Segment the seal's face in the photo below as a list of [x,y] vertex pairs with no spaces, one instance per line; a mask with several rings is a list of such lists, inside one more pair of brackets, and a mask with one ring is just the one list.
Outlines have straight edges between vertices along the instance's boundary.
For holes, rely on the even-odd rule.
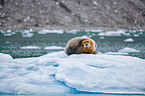
[[84,41],[83,39],[82,46],[84,50],[84,53],[89,53],[90,54],[94,53],[95,50],[94,47],[93,41],[89,39],[85,39]]
[[85,47],[89,48],[93,46],[92,45],[91,42],[92,44],[91,40],[84,40],[82,43],[85,49]]

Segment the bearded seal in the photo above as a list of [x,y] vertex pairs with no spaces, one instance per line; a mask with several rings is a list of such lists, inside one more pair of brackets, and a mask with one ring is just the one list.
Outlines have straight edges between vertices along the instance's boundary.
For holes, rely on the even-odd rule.
[[95,41],[89,38],[85,37],[74,37],[76,38],[71,38],[73,39],[69,40],[65,48],[65,50],[64,50],[67,55],[76,54],[82,54],[80,53],[89,54],[96,54],[100,51],[96,51],[97,45]]

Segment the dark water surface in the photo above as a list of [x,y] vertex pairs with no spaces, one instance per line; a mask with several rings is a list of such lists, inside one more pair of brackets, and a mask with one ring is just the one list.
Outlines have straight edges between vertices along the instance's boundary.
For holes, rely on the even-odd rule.
[[[38,32],[32,32],[33,36],[28,37],[24,37],[21,32],[17,32],[10,36],[4,36],[4,33],[0,32],[0,53],[3,53],[11,55],[14,58],[21,58],[32,57],[36,57],[47,54],[48,53],[59,51],[63,51],[63,49],[56,49],[52,50],[44,49],[46,47],[54,46],[58,46],[65,47],[66,43],[72,38],[81,36],[81,37],[85,35],[86,36],[91,36],[90,38],[94,39],[97,43],[98,47],[98,50],[103,53],[108,52],[117,52],[117,51],[126,47],[133,48],[140,51],[141,52],[132,52],[128,54],[129,56],[138,57],[144,59],[145,59],[145,33],[143,32],[141,33],[143,34],[136,37],[135,35],[134,37],[134,33],[128,36],[123,35],[119,36],[104,36],[96,35],[99,33],[91,32],[77,32],[76,34],[68,33],[65,32],[61,34],[56,33],[38,34]],[[39,49],[22,49],[20,48],[25,46],[36,46],[41,48]],[[127,38],[131,38],[135,41],[133,42],[124,42],[125,38],[126,40]],[[135,34],[138,34],[136,31]]]

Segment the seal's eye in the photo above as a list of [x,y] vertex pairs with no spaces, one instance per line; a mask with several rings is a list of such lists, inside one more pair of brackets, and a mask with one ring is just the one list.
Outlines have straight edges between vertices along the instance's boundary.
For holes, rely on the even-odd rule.
[[86,43],[85,41],[84,44]]
[[89,41],[86,42],[89,43]]

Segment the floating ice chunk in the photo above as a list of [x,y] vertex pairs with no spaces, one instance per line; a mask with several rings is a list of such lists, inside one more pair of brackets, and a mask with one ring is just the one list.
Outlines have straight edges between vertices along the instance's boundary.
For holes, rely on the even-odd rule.
[[25,30],[21,33],[30,33],[30,31],[29,30]]
[[137,30],[140,31],[145,31],[145,30],[141,29]]
[[65,82],[66,85],[72,88],[75,88],[76,90],[88,92],[141,92],[143,91],[145,87],[145,81],[144,83],[145,76],[144,78],[145,73],[144,68],[145,60],[140,59],[138,58],[126,56],[121,56],[101,55],[87,55],[84,54],[80,55],[72,55],[62,59],[58,61],[59,65],[58,69],[57,67],[57,72],[55,76],[57,80],[62,81],[60,82]]
[[86,35],[81,36],[84,37],[88,38],[88,36]]
[[3,61],[9,61],[13,59],[10,55],[6,54],[0,53],[0,62]]
[[100,39],[104,39],[106,37],[100,37]]
[[96,30],[85,30],[85,32],[103,32],[103,30],[98,30],[100,29]]
[[143,32],[138,33],[141,34],[143,34]]
[[93,33],[92,36],[95,36],[95,33]]
[[136,30],[129,30],[130,33],[136,33]]
[[6,40],[5,44],[9,44],[11,42],[7,41]]
[[13,32],[10,30],[10,29],[6,31],[8,32]]
[[47,94],[47,95],[52,93],[55,94],[59,93],[58,94],[67,92],[67,93],[69,92],[69,88],[66,86],[65,86],[57,81],[56,82],[55,75],[57,67],[56,64],[56,60],[57,60],[64,56],[65,53],[63,52],[58,52],[56,53],[52,53],[44,56],[32,58],[27,58],[15,59],[11,62],[6,61],[1,63],[0,66],[1,71],[0,74],[0,86],[1,84],[0,90],[1,94],[3,93],[7,93],[29,95],[42,95]]
[[64,47],[58,46],[57,46],[48,46],[50,47],[46,47],[43,49],[52,50],[64,49]]
[[93,4],[97,6],[99,4],[95,1],[93,1]]
[[91,38],[93,36],[89,35],[84,35],[81,37],[86,37],[89,38],[87,37]]
[[22,36],[25,37],[31,37],[35,34],[29,32],[33,31],[31,28],[30,30],[26,30],[22,31]]
[[110,55],[128,55],[128,53],[116,52],[107,52],[103,54]]
[[8,31],[4,32],[4,36],[13,36],[11,35],[15,34],[17,33],[10,31],[12,30],[6,30]]
[[11,34],[16,34],[16,32],[12,32]]
[[134,34],[134,37],[139,37],[139,35],[138,34]]
[[76,29],[72,30],[66,31],[66,33],[71,33],[76,34],[78,32],[91,32],[96,33],[96,32],[100,33],[98,32],[103,32],[103,30],[88,30],[90,29],[83,30],[79,30]]
[[0,32],[4,34],[6,32],[4,30],[0,30]]
[[129,30],[124,29],[121,29],[117,30],[117,32],[122,33],[124,33],[128,31]]
[[90,35],[89,31],[87,34],[88,35]]
[[77,30],[75,29],[73,30],[66,31],[66,33],[70,33],[75,34],[81,30]]
[[123,35],[128,36],[132,35],[126,30],[119,30],[115,31],[111,31],[101,32],[97,35],[100,36],[122,36]]
[[13,35],[9,33],[5,33],[7,34],[4,34],[4,36],[11,36]]
[[127,38],[129,39],[125,39],[124,42],[133,42],[135,41],[131,38]]
[[33,32],[33,29],[29,29],[30,32]]
[[101,33],[99,33],[98,36],[103,36],[107,35],[103,32]]
[[113,31],[110,31],[106,32],[106,35],[109,36],[121,36],[121,33],[119,32]]
[[87,34],[82,36],[82,37],[86,37],[89,38],[87,37],[91,38],[92,36],[96,36],[95,35],[93,32],[92,34],[88,33]]
[[65,32],[62,30],[50,30],[44,29],[39,31],[38,30],[38,34],[42,34],[53,33],[63,34]]
[[24,32],[23,37],[31,37],[35,34],[31,33],[25,33]]
[[121,36],[121,33],[123,32],[111,31],[106,31],[108,32],[99,33],[98,36]]
[[21,49],[40,49],[40,47],[34,46],[24,46],[26,47],[21,47]]
[[76,54],[68,56],[63,52],[65,51],[62,51],[58,52],[50,53],[41,57],[25,58],[13,59],[10,57],[12,59],[11,62],[7,61],[3,62],[0,63],[0,86],[1,84],[0,91],[2,96],[4,92],[5,93],[11,94],[36,95],[48,95],[53,94],[51,95],[64,94],[72,94],[74,93],[70,93],[70,89],[76,89],[76,91],[87,92],[103,92],[110,93],[108,92],[119,93],[130,93],[134,92],[139,93],[144,92],[145,86],[145,81],[144,83],[145,77],[145,69],[144,71],[145,60],[134,57],[126,56],[112,55],[96,54],[98,55],[88,54]]
[[126,53],[131,52],[140,52],[140,51],[132,48],[126,47],[122,49],[117,52],[128,52]]

